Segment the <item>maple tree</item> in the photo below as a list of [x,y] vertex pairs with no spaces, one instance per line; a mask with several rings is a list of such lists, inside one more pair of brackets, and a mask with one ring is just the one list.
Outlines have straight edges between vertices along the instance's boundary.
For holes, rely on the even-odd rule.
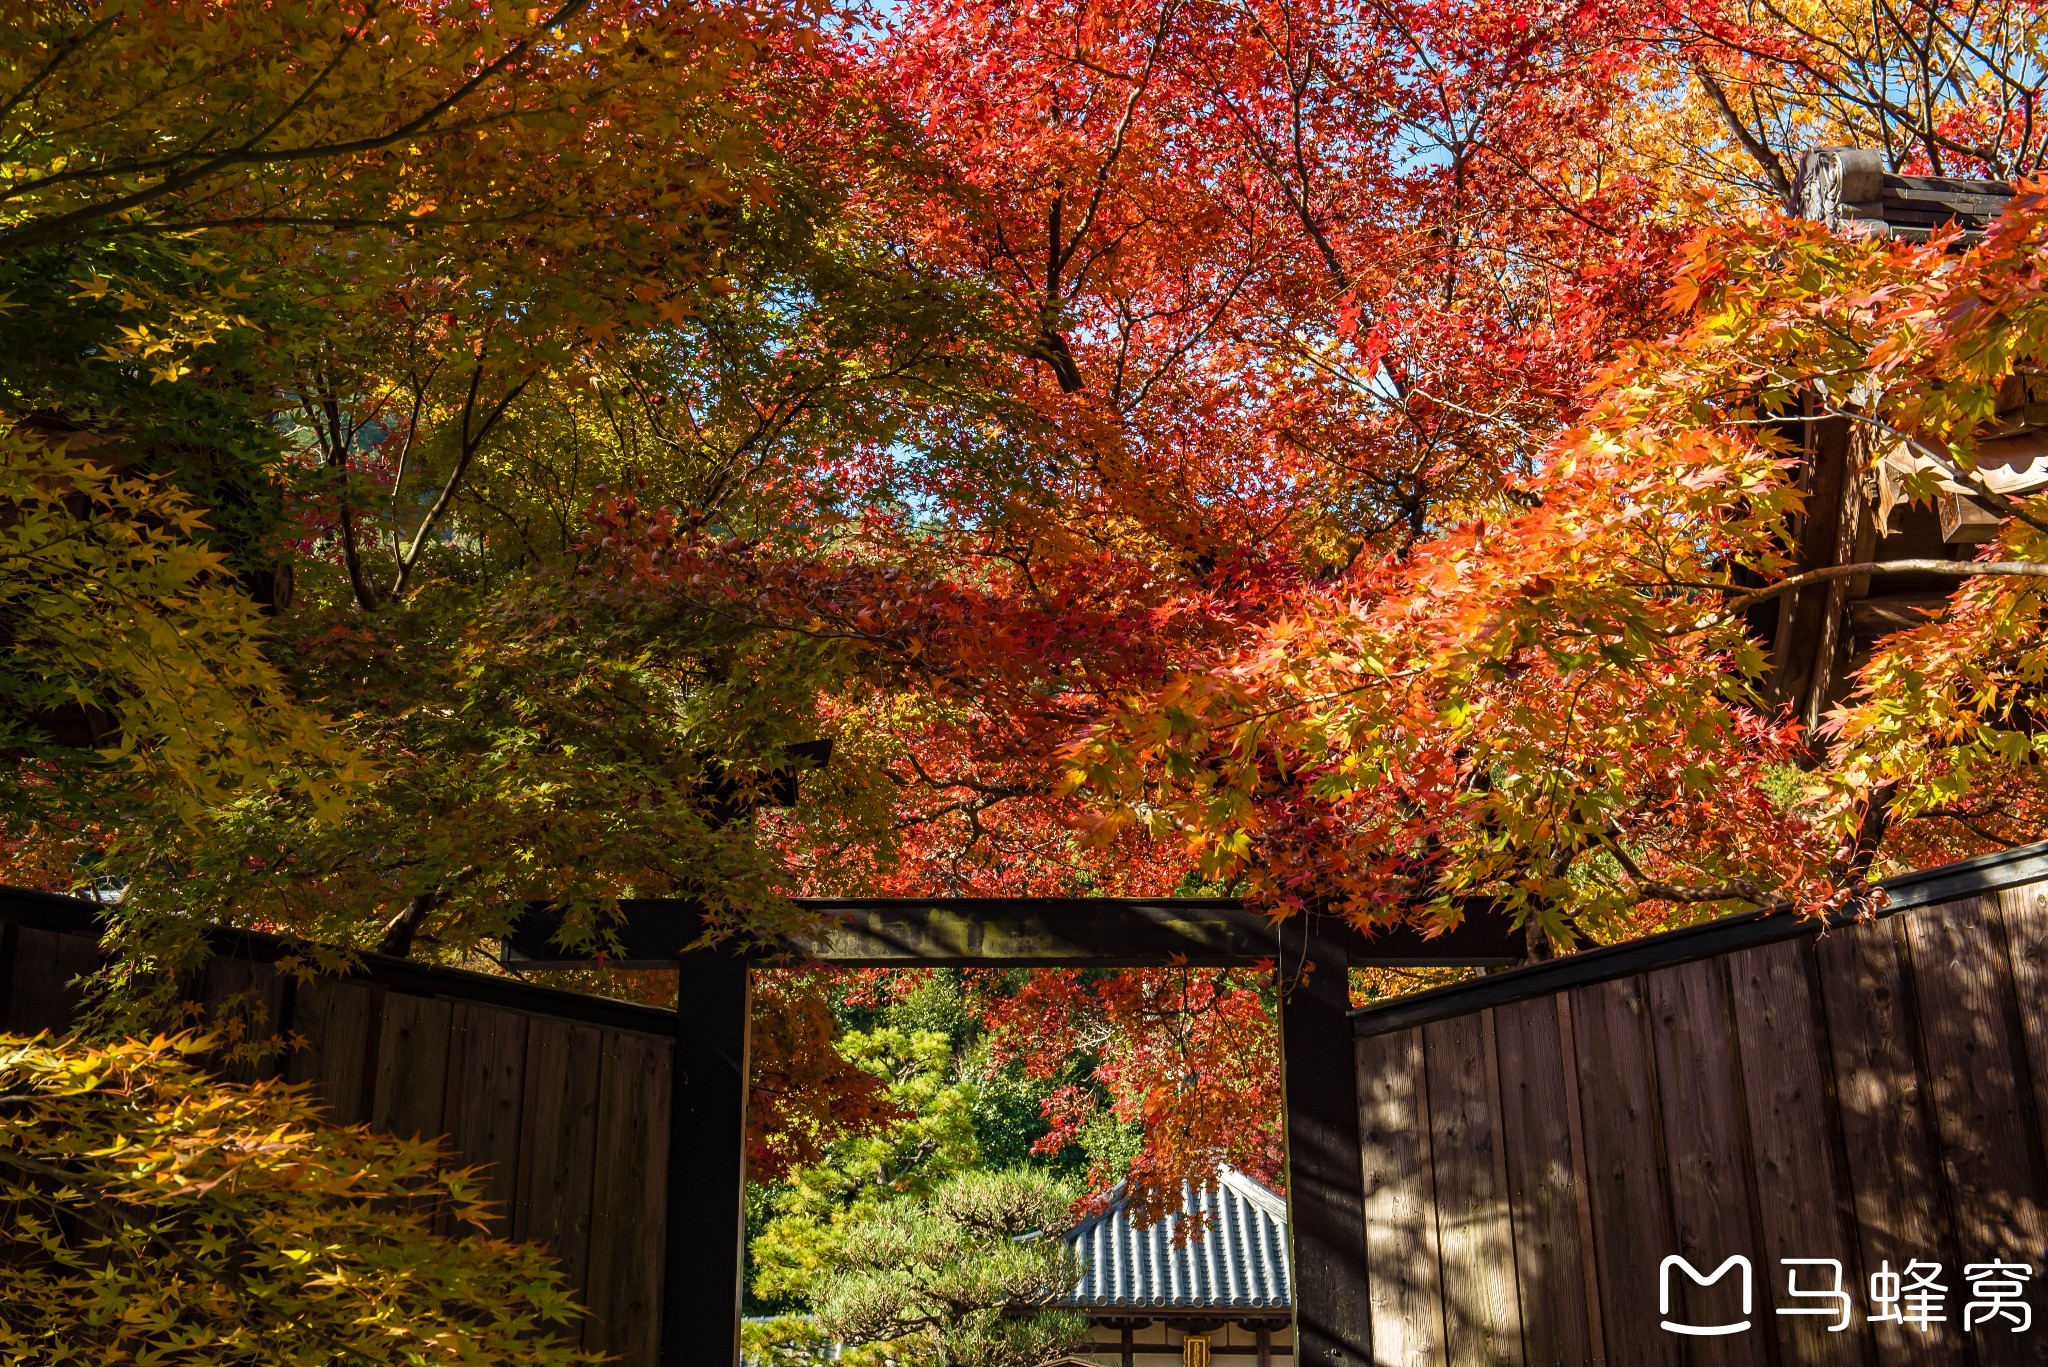
[[[1785,456],[1756,425],[1823,381],[1840,408],[1860,377],[1942,393],[1954,375],[1892,373],[1882,336],[1924,325],[1911,307],[1826,338],[1807,324],[1886,292],[1959,291],[1993,277],[2031,279],[2022,247],[1997,260],[1833,242],[1809,228],[1795,265],[1772,271],[1787,230],[1740,221],[1762,197],[1790,200],[1790,159],[1813,141],[1886,146],[1899,169],[2007,174],[2033,167],[2034,12],[1926,5],[1895,13],[1616,9],[1481,16],[1456,6],[1374,6],[1337,13],[1237,7],[1205,26],[1190,7],[910,6],[889,35],[887,81],[927,115],[938,192],[918,245],[1002,292],[1029,436],[920,473],[957,544],[1012,572],[1009,599],[1035,609],[1072,564],[1100,594],[1108,564],[1144,556],[1143,593],[1116,613],[1145,670],[1109,678],[1103,651],[1032,683],[1053,734],[1098,727],[1072,754],[1075,779],[1110,801],[1095,853],[1067,854],[1088,886],[1118,887],[1135,844],[1157,886],[1172,886],[1157,838],[1177,839],[1207,878],[1238,879],[1275,911],[1334,905],[1365,921],[1454,918],[1460,893],[1498,894],[1560,944],[1640,933],[1731,903],[1840,904],[1871,870],[2026,838],[2029,744],[1946,693],[1985,666],[1963,666],[1932,709],[1894,652],[1953,639],[1938,628],[1898,638],[1864,675],[1881,687],[1818,735],[1773,713],[1739,610],[1675,637],[1643,614],[1689,613],[1703,583],[1746,610],[1781,592],[1793,494]],[[907,819],[961,832],[894,886],[1018,887],[1015,858],[961,864],[961,850],[1034,851],[1043,790],[1015,762],[1016,709],[987,707],[989,667],[934,730],[905,726],[895,698],[879,720],[903,738],[904,789],[939,788]],[[1960,737],[1977,791],[1952,766],[1916,800],[1830,737],[1872,726],[1898,768],[1959,747],[1917,728],[1936,714]],[[1698,328],[1666,310],[1666,285],[1711,279],[1724,258],[1762,273]],[[2033,364],[2018,322],[1994,366],[1959,390],[1959,409],[1987,417],[2000,384]],[[1148,635],[1167,610],[1194,610],[1216,632],[1181,644]],[[1665,425],[1678,433],[1624,468],[1606,448]],[[1944,75],[1895,105],[1914,68],[1946,61]],[[1874,58],[1831,60],[1846,35]]]
[[1913,0],[1875,12],[1825,5],[1768,5],[1738,2],[1683,8],[1670,17],[1667,42],[1702,97],[1686,117],[1696,130],[1718,126],[1723,134],[1719,171],[1793,208],[1797,151],[1806,146],[1845,145],[1879,149],[1898,171],[2008,179],[2041,171],[2048,150],[2035,117],[2044,89],[2042,15],[2031,4],[1986,9],[1939,0]]
[[[1852,138],[1893,149],[1900,169],[2023,170],[2032,164],[2028,57],[2039,31],[2030,10],[1990,16],[1928,4],[1891,16],[1694,8],[1548,12],[1489,22],[1456,6],[1376,6],[1339,12],[1237,8],[1207,27],[1175,5],[1138,10],[937,6],[911,9],[893,33],[891,77],[927,109],[944,172],[930,244],[1004,289],[1058,428],[1035,452],[1073,451],[1062,495],[1153,551],[1152,592],[1185,593],[1231,556],[1227,537],[1191,544],[1191,521],[1213,538],[1240,511],[1225,471],[1285,509],[1256,540],[1271,578],[1231,586],[1242,644],[1147,690],[1075,754],[1078,775],[1115,800],[1108,831],[1182,832],[1207,877],[1243,876],[1276,909],[1336,903],[1364,920],[1453,912],[1458,893],[1503,891],[1561,941],[1635,933],[1706,902],[1841,894],[1874,858],[1871,823],[1836,857],[1843,806],[1794,800],[1815,740],[1726,695],[1741,642],[1722,635],[1670,674],[1644,665],[1623,600],[1581,604],[1586,649],[1512,687],[1513,706],[1487,712],[1492,684],[1457,657],[1459,633],[1505,626],[1471,574],[1473,527],[1516,528],[1525,569],[1583,555],[1575,540],[1614,512],[1591,491],[1581,520],[1552,509],[1554,481],[1614,477],[1571,460],[1600,372],[1675,328],[1659,299],[1686,231],[1703,232],[1696,254],[1738,250],[1711,223],[1746,212],[1739,199],[1693,200],[1701,165],[1748,157],[1759,184],[1807,138]],[[1707,541],[1770,579],[1793,501],[1781,469],[1738,546]],[[1642,468],[1636,506],[1680,512],[1698,498],[1681,463]],[[1758,291],[1788,311],[1834,305],[1829,289],[1792,275]],[[969,506],[1004,508],[1013,541],[1042,526],[984,476]],[[1973,54],[1899,104],[1911,67],[1964,49]],[[1594,735],[1581,738],[1546,705],[1578,688]],[[1764,400],[1787,403],[1829,357],[1815,349]],[[1179,63],[1205,33],[1229,34],[1232,60]],[[1643,517],[1613,517],[1646,556],[1668,548]],[[1758,411],[1731,400],[1713,412],[1738,442]],[[1742,122],[1723,108],[1735,88],[1778,111]],[[1499,721],[1502,750],[1472,745],[1473,727]],[[1665,849],[1706,852],[1689,867],[1658,867]],[[1193,279],[1212,289],[1201,308],[1173,292]],[[1865,45],[1837,61],[1827,34]],[[1332,508],[1324,491],[1349,484],[1353,501]],[[1104,702],[1082,692],[1067,721]]]
[[[0,1310],[0,1351],[13,1361],[144,1363],[178,1360],[212,1365],[329,1362],[339,1353],[365,1363],[597,1363],[564,1336],[577,1312],[556,1269],[536,1250],[487,1235],[477,1175],[451,1166],[437,1145],[330,1126],[303,1087],[225,1082],[202,1066],[208,1041],[185,1036],[89,1045],[67,1040],[0,1036],[0,1094],[8,1112],[0,1133],[0,1198],[10,1236],[0,1248],[8,1291]],[[453,1232],[436,1232],[437,1211],[450,1216]]]
[[[591,192],[624,193],[627,185],[599,178],[628,149],[604,137],[606,124],[631,118],[644,148],[667,146],[662,175],[639,180],[639,194],[601,209],[653,238],[686,245],[701,239],[716,157],[689,154],[680,135],[695,96],[716,89],[753,39],[739,10],[682,17],[649,8],[582,0],[535,8],[374,1],[313,12],[234,3],[146,7],[30,3],[16,6],[6,40],[10,161],[4,242],[11,253],[124,240],[161,240],[226,229],[379,230],[380,255],[404,259],[408,243],[460,237],[482,248],[619,251],[623,238],[598,232]],[[336,239],[295,233],[285,240],[306,246]]]
[[[1154,766],[1195,781],[1151,811],[1175,810],[1223,862],[1242,859],[1231,838],[1258,839],[1268,772],[1300,770],[1329,814],[1318,838],[1358,841],[1328,891],[1358,914],[1481,888],[1538,917],[1560,942],[1588,928],[1626,928],[1642,903],[1842,904],[1871,867],[1890,828],[1958,854],[1987,840],[1972,804],[2026,832],[2038,805],[2030,706],[2038,612],[2037,510],[1982,486],[1975,451],[2012,376],[2036,371],[2042,347],[2029,277],[2041,229],[2042,190],[2025,188],[1980,245],[1879,243],[1764,219],[1703,234],[1690,249],[1671,296],[1692,321],[1672,339],[1631,349],[1606,373],[1586,420],[1559,439],[1522,515],[1460,527],[1424,557],[1376,565],[1273,631],[1268,642],[1104,732],[1083,758],[1092,776],[1132,797]],[[2010,521],[1984,557],[1796,572],[1785,518],[1799,503],[1785,441],[1770,419],[1800,396],[1934,462],[1908,492],[1924,498],[1946,477],[1993,500]],[[1856,693],[1811,733],[1760,695],[1765,664],[1745,612],[1812,578],[1914,571],[1947,574],[1962,584],[1941,619],[1886,638],[1861,670]]]
[[[9,662],[0,673],[0,746],[16,756],[53,751],[37,722],[69,704],[88,727],[97,720],[167,804],[204,803],[293,763],[310,772],[316,802],[326,778],[346,780],[350,756],[291,700],[277,666],[264,655],[259,611],[227,571],[223,557],[195,539],[203,515],[183,492],[146,475],[119,473],[67,449],[64,437],[0,433],[0,501],[10,513],[0,525],[0,634]],[[11,786],[5,796],[13,815],[30,816],[50,801],[45,786],[73,779],[59,771],[45,781]]]
[[[1273,1186],[1284,1186],[1278,1119],[1278,1045],[1270,974],[1180,968],[1109,973],[1059,969],[1029,975],[1021,984],[991,983],[981,1012],[994,1059],[1017,1064],[1026,1078],[1056,1084],[1040,1104],[1048,1124],[1032,1153],[1053,1158],[1076,1146],[1088,1155],[1088,1189],[1100,1193],[1122,1184],[1139,1219],[1162,1215],[1180,1207],[1184,1177],[1229,1164]],[[1144,1140],[1136,1151],[1089,1142],[1095,1129],[1110,1116]],[[1077,1042],[1094,1042],[1099,1056],[1084,1081],[1061,1077]]]
[[831,1003],[828,984],[819,973],[796,970],[755,974],[752,987],[752,1022],[749,1039],[748,1180],[758,1184],[781,1183],[803,1168],[824,1162],[834,1142],[876,1132],[889,1124],[912,1121],[919,1098],[895,1095],[888,1080],[867,1066],[859,1045],[849,1046]]
[[[737,8],[692,14],[575,0],[552,10],[379,3],[307,14],[255,6],[32,6],[5,39],[8,257],[6,413],[12,422],[86,432],[95,468],[133,471],[116,517],[145,523],[167,510],[195,560],[165,562],[193,583],[231,573],[266,609],[303,612],[261,625],[247,597],[198,598],[225,668],[278,670],[241,736],[202,716],[173,744],[125,700],[155,701],[133,644],[186,626],[144,597],[132,641],[104,641],[95,676],[42,673],[33,685],[71,710],[29,716],[41,864],[111,860],[139,895],[159,869],[163,902],[177,900],[193,859],[221,875],[204,910],[231,917],[254,869],[282,887],[300,870],[264,857],[305,829],[331,853],[364,849],[376,818],[431,788],[442,796],[388,824],[390,854],[366,882],[344,857],[317,897],[277,907],[277,922],[347,944],[399,913],[394,948],[475,869],[475,849],[546,824],[519,805],[559,788],[562,757],[518,767],[506,788],[461,784],[459,755],[507,738],[428,705],[462,646],[467,601],[413,605],[422,556],[471,539],[448,516],[532,399],[581,387],[608,346],[693,315],[743,197],[768,197],[755,133],[722,95],[769,43],[801,44],[805,11]],[[358,647],[406,664],[381,690],[326,698],[338,672],[362,668]],[[13,471],[34,488],[74,476],[49,444],[26,446]],[[379,625],[324,619],[330,562],[356,609]],[[558,583],[545,576],[504,613],[539,612]],[[175,547],[171,535],[113,528],[148,554]],[[390,869],[424,863],[426,871],[388,905]],[[164,800],[212,776],[199,810]],[[677,765],[701,772],[694,747],[648,781],[657,790]],[[65,722],[108,720],[83,746]],[[422,737],[427,717],[454,722],[447,735]],[[425,857],[398,834],[427,827]],[[350,845],[336,828],[338,811],[356,814]],[[580,538],[557,537],[553,570]],[[590,489],[554,487],[581,506]]]
[[[0,849],[21,880],[124,879],[137,937],[174,911],[452,959],[483,949],[529,899],[564,905],[570,942],[600,947],[617,897],[694,894],[743,934],[788,924],[790,893],[1246,891],[1267,909],[1443,924],[1469,892],[1498,897],[1562,946],[1782,897],[1838,905],[1873,871],[2021,839],[2034,830],[2031,570],[1967,571],[1945,623],[1890,637],[1844,710],[1819,728],[1761,694],[1751,625],[1782,590],[1795,494],[1773,423],[1810,395],[1967,473],[2005,385],[2038,365],[2032,197],[1977,249],[1848,241],[1757,213],[1790,202],[1796,152],[1819,141],[1880,146],[1899,171],[2023,175],[2041,164],[2037,6],[1457,3],[1453,0],[911,0],[886,11],[588,1],[545,10],[425,1],[341,7],[27,5],[0,45],[7,161],[0,191],[0,417],[89,432],[108,465],[90,470],[30,443],[4,498],[60,526],[66,486],[100,500],[108,582],[157,554],[119,641],[105,616],[44,621],[19,696],[114,720],[111,754],[35,734]],[[986,1025],[1025,1068],[1100,1049],[1093,1091],[1048,1097],[1051,1148],[1103,1117],[1146,1124],[1146,1145],[1098,1172],[1161,1184],[1225,1157],[1263,1172],[1271,1151],[1270,1003],[1249,979],[1150,971],[991,987]],[[783,1094],[849,1077],[810,987],[771,1000]],[[829,1118],[797,1104],[756,1137],[756,1158],[795,1171],[831,1148]],[[809,740],[836,742],[795,808],[730,819]],[[170,640],[217,671],[198,695],[162,691],[133,642]],[[2010,513],[1998,564],[2033,565],[2026,504]],[[34,596],[27,569],[0,584],[0,613]]]

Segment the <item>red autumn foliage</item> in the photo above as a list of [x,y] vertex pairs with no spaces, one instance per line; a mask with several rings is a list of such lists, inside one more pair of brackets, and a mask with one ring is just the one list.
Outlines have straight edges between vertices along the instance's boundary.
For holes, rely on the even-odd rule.
[[1284,1185],[1279,1128],[1279,1071],[1269,975],[1254,972],[1174,967],[1104,973],[1051,969],[1032,974],[1020,991],[984,998],[983,1011],[996,1059],[1020,1062],[1029,1076],[1050,1079],[1065,1060],[1082,1050],[1099,1054],[1091,1076],[1107,1098],[1088,1088],[1066,1084],[1049,1095],[1043,1108],[1050,1127],[1034,1151],[1050,1157],[1072,1145],[1105,1104],[1117,1119],[1142,1126],[1144,1144],[1126,1173],[1091,1171],[1091,1185],[1098,1193],[1120,1178],[1126,1182],[1134,1211],[1154,1216],[1179,1207],[1182,1180],[1228,1163],[1276,1186]]
[[817,1161],[833,1139],[870,1131],[900,1117],[881,1080],[846,1061],[832,1046],[838,1030],[819,972],[788,970],[755,973],[753,980],[753,1013],[749,1055],[748,1172],[752,1181],[780,1181],[794,1168]]

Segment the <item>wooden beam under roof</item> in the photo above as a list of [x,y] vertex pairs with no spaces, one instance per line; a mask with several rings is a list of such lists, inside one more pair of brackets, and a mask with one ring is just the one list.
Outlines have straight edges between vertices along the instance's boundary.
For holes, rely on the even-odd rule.
[[[1139,967],[1183,963],[1196,966],[1247,966],[1280,959],[1277,927],[1263,914],[1232,898],[921,898],[917,899],[798,899],[798,905],[819,915],[820,929],[792,936],[782,949],[764,949],[752,957],[764,965],[781,958],[851,967]],[[1353,966],[1505,966],[1523,961],[1525,937],[1485,903],[1473,903],[1459,926],[1431,939],[1406,926],[1366,933],[1326,917],[1319,934],[1340,939]],[[688,900],[645,900],[620,903],[619,952],[601,961],[609,967],[669,967],[696,940],[702,929],[702,908]],[[551,942],[557,922],[545,907],[531,910],[504,940],[502,961],[521,969],[592,966],[593,955],[567,953]]]

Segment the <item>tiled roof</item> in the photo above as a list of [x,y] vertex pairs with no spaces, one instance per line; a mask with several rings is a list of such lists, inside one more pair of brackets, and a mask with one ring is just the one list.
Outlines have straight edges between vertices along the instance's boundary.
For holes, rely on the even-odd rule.
[[1966,238],[1981,233],[2013,197],[2014,187],[2006,182],[1927,176],[1900,176],[1886,170],[1882,154],[1868,148],[1813,148],[1801,159],[1794,191],[1802,215],[1838,228],[1887,237],[1923,240],[1935,230],[1953,225],[1963,230]]
[[[1292,1306],[1286,1205],[1282,1197],[1246,1175],[1225,1167],[1214,1185],[1201,1190],[1185,1187],[1182,1209],[1141,1230],[1132,1220],[1122,1189],[1112,1195],[1109,1206],[1063,1236],[1082,1264],[1082,1277],[1064,1305],[1090,1309],[1127,1308],[1250,1310],[1286,1311]],[[1176,1247],[1173,1233],[1197,1211],[1208,1217],[1203,1233]]]

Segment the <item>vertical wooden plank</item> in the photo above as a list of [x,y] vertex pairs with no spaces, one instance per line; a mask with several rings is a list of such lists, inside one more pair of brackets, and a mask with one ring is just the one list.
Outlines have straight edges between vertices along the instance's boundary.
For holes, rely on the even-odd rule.
[[1421,1030],[1408,1030],[1356,1040],[1367,1271],[1374,1367],[1434,1367],[1445,1362],[1435,1202],[1427,1144],[1430,1131]]
[[452,1025],[452,1005],[448,1001],[394,993],[387,994],[380,1035],[371,1122],[377,1129],[400,1136],[434,1138],[445,1134],[444,1112],[449,1042]]
[[465,1166],[482,1167],[487,1197],[498,1206],[491,1229],[500,1236],[509,1232],[517,1184],[517,1165],[522,1119],[522,1091],[526,1066],[528,1018],[524,1013],[472,1003],[457,1004],[453,1016],[455,1048],[451,1053],[444,1125]]
[[285,984],[273,965],[217,954],[210,956],[201,969],[200,997],[204,1005],[206,1026],[222,1037],[221,1072],[233,1080],[245,1082],[277,1075],[282,1059],[276,1048]]
[[[2035,884],[2005,890],[1998,895],[1999,912],[2005,926],[2015,993],[2034,1097],[2034,1114],[2038,1124],[2048,1124],[2048,887]],[[2048,1144],[2048,1133],[2041,1134],[2041,1141]]]
[[1573,1158],[1567,1086],[1556,1000],[1548,997],[1505,1005],[1492,1013],[1502,1100],[1502,1127],[1525,1357],[1529,1367],[1582,1367],[1595,1358],[1586,1308],[1588,1292],[1577,1200],[1582,1180]]
[[[2019,1024],[2031,1084],[2036,1142],[2048,1147],[2048,888],[2038,883],[2003,890],[1997,895],[1998,913],[2003,922]],[[2048,1269],[2037,1269],[2037,1278],[2048,1274]],[[2037,1307],[2036,1333],[2040,1327],[2038,1316],[2043,1312]],[[2040,1350],[2048,1357],[2048,1346]]]
[[1706,1275],[1732,1255],[1747,1257],[1751,1269],[1747,1313],[1737,1270],[1706,1287],[1679,1273],[1673,1277],[1686,1313],[1673,1319],[1695,1325],[1720,1325],[1747,1321],[1753,1329],[1716,1340],[1714,1361],[1733,1367],[1766,1367],[1768,1330],[1754,1331],[1761,1322],[1774,1318],[1759,1286],[1770,1273],[1754,1224],[1740,1078],[1726,983],[1718,960],[1702,960],[1645,974],[1663,1138],[1677,1244],[1673,1250]]
[[1491,1012],[1478,1012],[1426,1025],[1422,1030],[1428,1094],[1447,1361],[1460,1367],[1518,1367],[1522,1360],[1521,1335],[1515,1285],[1515,1252],[1501,1160],[1496,1094],[1498,1078],[1491,1037]]
[[1645,998],[1640,980],[1629,978],[1583,987],[1570,993],[1583,1131],[1591,1202],[1602,1322],[1610,1363],[1666,1365],[1680,1362],[1679,1338],[1660,1329],[1659,1280],[1662,1259],[1677,1250],[1666,1183]]
[[[1892,922],[1836,929],[1813,946],[1835,1079],[1840,1125],[1855,1209],[1860,1260],[1867,1276],[1888,1262],[1894,1273],[1916,1258],[1958,1266],[1923,1083]],[[1868,1326],[1880,1362],[1932,1366],[1953,1362],[1953,1345],[1888,1322]],[[1858,1310],[1867,1309],[1867,1283],[1858,1289]]]
[[592,1228],[588,1274],[591,1315],[585,1334],[585,1345],[617,1357],[625,1367],[657,1367],[661,1340],[663,1250],[673,1042],[633,1033],[606,1032],[605,1057],[600,1081]]
[[[1737,1028],[1764,1259],[1758,1268],[1759,1298],[1772,1307],[1804,1305],[1787,1295],[1789,1270],[1780,1261],[1789,1258],[1835,1258],[1843,1263],[1842,1287],[1855,1307],[1863,1307],[1867,1285],[1849,1215],[1853,1207],[1847,1179],[1837,1159],[1831,1079],[1801,942],[1787,942],[1734,954],[1727,961]],[[1865,1360],[1870,1354],[1866,1318],[1859,1308],[1844,1331],[1834,1332],[1835,1317],[1769,1314],[1784,1366]],[[1827,1269],[1800,1268],[1801,1289],[1827,1289]]]
[[[2048,1190],[2033,1112],[2032,1084],[2019,1031],[2004,934],[1994,899],[1983,896],[1902,915],[1910,948],[1917,1019],[1928,1069],[1929,1091],[1962,1261],[2038,1263],[2043,1241]],[[1978,1361],[1985,1365],[2041,1361],[2042,1345],[2007,1331],[1973,1336]],[[1963,1295],[1956,1294],[1950,1304],[1951,1331],[1960,1333]],[[1966,1288],[1957,1266],[1947,1284],[1958,1294]]]
[[97,945],[90,937],[43,931],[24,926],[18,927],[5,1030],[13,1034],[32,1035],[44,1031],[63,1033],[68,1031],[83,996],[74,981],[97,968]]
[[365,1119],[373,1032],[383,991],[373,985],[320,976],[296,987],[291,1033],[299,1038],[299,1045],[284,1060],[284,1076],[290,1081],[310,1083],[313,1092],[336,1124],[355,1124]]
[[1594,1363],[1610,1363],[1602,1320],[1601,1291],[1594,1234],[1591,1183],[1592,1168],[1587,1155],[1579,1074],[1580,1055],[1569,993],[1559,992],[1552,999],[1557,1010],[1559,1043],[1568,1110],[1566,1118],[1572,1153],[1572,1170],[1577,1176],[1573,1192],[1579,1226],[1582,1251],[1581,1266],[1587,1290],[1585,1309]]
[[11,1012],[14,993],[14,976],[19,944],[18,932],[19,928],[14,921],[0,919],[0,1031],[5,1031]]
[[537,1017],[529,1022],[519,1167],[512,1234],[515,1239],[542,1244],[558,1258],[579,1302],[587,1304],[592,1191],[596,1154],[599,1084],[605,1042],[601,1031],[594,1027]]

